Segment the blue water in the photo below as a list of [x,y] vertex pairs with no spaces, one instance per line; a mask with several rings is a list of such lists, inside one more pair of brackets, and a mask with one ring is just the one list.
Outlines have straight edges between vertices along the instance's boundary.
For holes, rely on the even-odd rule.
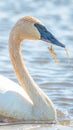
[[58,40],[65,44],[68,50],[70,58],[70,59],[69,63],[65,52],[62,48],[55,46],[54,49],[55,52],[58,60],[59,60],[59,64],[55,64],[48,50],[48,44],[44,42],[40,41],[27,41],[23,42],[22,49],[22,54],[23,52],[25,62],[31,75],[35,81],[44,92],[49,96],[56,106],[58,114],[58,119],[61,124],[69,126],[73,126],[73,0],[50,0],[52,1],[46,0],[47,1],[41,0],[0,0],[0,74],[1,74],[15,81],[16,82],[18,82],[14,73],[13,70],[9,57],[8,47],[8,43],[9,33],[12,27],[18,19],[24,16],[28,15],[36,17],[42,21],[51,33],[53,33]]

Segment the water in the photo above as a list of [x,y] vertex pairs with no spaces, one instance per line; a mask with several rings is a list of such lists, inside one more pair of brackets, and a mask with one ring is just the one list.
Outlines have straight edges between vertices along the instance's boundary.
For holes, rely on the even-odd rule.
[[26,64],[31,75],[35,81],[39,86],[50,98],[54,103],[56,106],[58,117],[59,124],[55,125],[51,125],[29,124],[31,125],[25,124],[16,125],[12,126],[12,125],[8,126],[0,127],[1,130],[6,130],[13,129],[15,130],[20,129],[18,130],[24,129],[45,130],[50,128],[50,130],[58,129],[60,130],[65,129],[65,128],[70,130],[71,127],[73,127],[73,44],[72,46],[73,38],[73,1],[71,0],[66,0],[68,1],[62,0],[55,0],[47,1],[49,0],[44,1],[40,0],[5,0],[0,0],[0,73],[8,78],[17,82],[16,76],[14,74],[12,66],[10,62],[8,50],[8,41],[9,33],[12,27],[17,20],[21,17],[26,15],[30,15],[38,18],[47,26],[48,30],[52,32],[61,42],[65,44],[68,49],[70,57],[70,61],[69,63],[66,55],[63,49],[59,47],[54,47],[57,58],[59,60],[59,64],[55,64],[48,50],[48,44],[44,42],[40,41],[25,41],[25,42],[22,47],[23,48],[22,50]]

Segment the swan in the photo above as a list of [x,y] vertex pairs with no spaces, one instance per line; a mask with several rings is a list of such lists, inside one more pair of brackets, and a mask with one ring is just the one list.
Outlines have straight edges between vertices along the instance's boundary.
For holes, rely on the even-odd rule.
[[39,88],[30,75],[25,65],[25,63],[23,60],[23,58],[21,52],[21,43],[22,41],[27,39],[30,40],[42,40],[49,43],[50,40],[51,44],[57,45],[61,47],[65,48],[65,45],[64,45],[57,40],[46,28],[43,23],[36,18],[30,16],[26,16],[18,20],[12,29],[10,33],[9,40],[9,52],[14,71],[16,75],[20,85],[19,85],[7,78],[1,75],[0,76],[0,114],[1,118],[3,116],[9,118],[9,117],[14,119],[28,121],[52,121],[57,119],[57,114],[55,106],[53,103],[45,93]]

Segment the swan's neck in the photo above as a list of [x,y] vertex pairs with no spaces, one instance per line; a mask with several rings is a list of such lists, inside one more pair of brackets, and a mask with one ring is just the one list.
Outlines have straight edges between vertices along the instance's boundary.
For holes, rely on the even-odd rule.
[[32,101],[33,105],[34,105],[33,110],[37,111],[37,112],[42,114],[43,113],[45,114],[44,117],[48,116],[47,120],[48,119],[56,119],[56,112],[54,106],[54,104],[52,102],[42,91],[36,84],[33,80],[28,72],[24,62],[23,59],[22,55],[21,54],[20,44],[21,42],[19,35],[16,35],[19,33],[15,31],[12,31],[10,35],[9,42],[9,50],[11,59],[14,69],[14,71],[20,84],[23,88],[24,90],[29,96]]
[[35,99],[37,98],[35,97],[39,98],[43,98],[42,97],[44,94],[43,93],[36,84],[33,80],[29,73],[28,72],[28,71],[23,60],[23,58],[21,54],[20,44],[21,42],[19,38],[19,37],[16,36],[16,33],[12,32],[11,32],[9,40],[9,48],[10,56],[14,69],[14,71],[20,84],[29,96],[30,96],[31,100],[35,102],[36,104],[36,101],[40,101]]

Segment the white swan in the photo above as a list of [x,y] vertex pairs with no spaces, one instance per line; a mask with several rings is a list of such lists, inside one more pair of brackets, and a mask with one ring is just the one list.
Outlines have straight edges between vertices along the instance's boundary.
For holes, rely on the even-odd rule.
[[66,47],[58,41],[54,37],[44,26],[40,21],[35,18],[28,16],[21,18],[15,25],[12,30],[10,34],[9,41],[9,50],[10,56],[14,69],[14,71],[16,75],[21,86],[20,86],[12,81],[0,75],[0,116],[9,117],[16,119],[23,120],[35,120],[40,121],[40,120],[44,121],[49,120],[56,120],[56,112],[55,107],[53,103],[42,91],[36,84],[33,80],[28,72],[22,57],[20,48],[21,42],[21,41],[25,39],[42,40],[49,42],[49,41],[52,43],[62,47]]

